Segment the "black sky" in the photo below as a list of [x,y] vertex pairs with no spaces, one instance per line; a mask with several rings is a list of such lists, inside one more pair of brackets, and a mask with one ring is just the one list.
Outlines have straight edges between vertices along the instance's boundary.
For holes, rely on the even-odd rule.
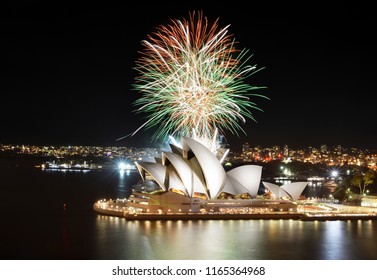
[[51,145],[93,145],[152,146],[157,144],[149,142],[152,131],[143,131],[121,141],[114,140],[136,130],[143,122],[141,116],[131,112],[136,108],[131,105],[140,96],[130,88],[137,73],[133,70],[143,40],[160,24],[168,24],[169,20],[187,18],[190,11],[201,10],[211,20],[219,19],[219,26],[224,27],[230,23],[229,30],[239,42],[239,48],[248,48],[253,55],[251,63],[265,68],[250,78],[250,84],[268,87],[258,92],[270,97],[269,101],[258,98],[253,99],[264,112],[253,111],[257,122],[249,120],[242,126],[248,135],[233,136],[229,132],[225,135],[231,147],[236,147],[247,141],[252,145],[270,146],[287,144],[294,147],[318,146],[322,144],[376,149],[375,99],[377,22],[372,3],[359,1],[351,4],[347,1],[319,1],[278,4],[273,1],[247,1],[228,1],[224,3],[217,1],[156,1],[151,3],[143,1],[104,2],[30,1],[9,1],[1,10],[1,76],[0,143]]

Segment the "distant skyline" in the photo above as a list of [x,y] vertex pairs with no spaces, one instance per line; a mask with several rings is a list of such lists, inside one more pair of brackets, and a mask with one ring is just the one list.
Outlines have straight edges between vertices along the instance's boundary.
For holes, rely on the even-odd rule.
[[140,95],[130,87],[137,73],[133,68],[141,50],[141,41],[161,24],[168,24],[169,20],[187,18],[190,11],[201,10],[211,22],[219,18],[219,27],[230,25],[229,30],[237,40],[240,47],[249,49],[253,56],[250,63],[264,69],[251,77],[250,84],[268,87],[259,91],[271,99],[256,98],[252,100],[264,111],[253,111],[257,123],[250,120],[241,125],[248,135],[235,136],[229,132],[225,136],[230,147],[239,148],[246,141],[252,146],[287,145],[293,147],[318,147],[323,144],[350,147],[375,149],[377,141],[375,132],[376,106],[374,99],[377,58],[374,34],[377,34],[377,21],[371,4],[361,3],[348,4],[342,1],[305,4],[278,4],[250,2],[247,7],[242,5],[224,5],[214,1],[189,1],[182,3],[171,2],[133,3],[132,7],[127,4],[101,3],[72,4],[68,3],[45,5],[41,2],[18,1],[7,6],[2,12],[1,22],[4,30],[0,35],[3,43],[0,84],[2,108],[0,112],[0,143],[48,145],[86,145],[147,147],[160,145],[150,141],[151,130],[140,131],[134,137],[127,137],[120,141],[115,140],[136,130],[144,121],[143,116],[132,112],[135,108],[132,104]]

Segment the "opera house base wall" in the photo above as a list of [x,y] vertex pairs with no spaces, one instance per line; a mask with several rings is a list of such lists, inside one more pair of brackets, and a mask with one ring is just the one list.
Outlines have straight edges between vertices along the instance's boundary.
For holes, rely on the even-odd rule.
[[240,213],[244,214],[247,213],[254,214],[252,213],[275,212],[293,212],[297,211],[298,205],[291,201],[268,199],[217,199],[215,200],[207,200],[202,202],[202,208],[207,212],[232,213]]
[[[154,213],[148,208],[148,204],[145,204],[145,197],[134,197],[135,200],[139,199],[146,208],[138,208],[131,205],[129,199],[105,200],[97,201],[93,206],[93,210],[99,214],[104,215],[121,217],[127,220],[229,220],[276,219],[310,221],[349,220],[377,220],[377,214],[376,208],[359,207],[349,206],[338,206],[329,210],[324,210],[322,205],[315,210],[312,205],[306,209],[304,204],[296,209],[291,207],[298,204],[288,201],[265,199],[211,200],[203,200],[200,206],[200,211],[195,213],[186,209],[189,212],[178,212],[173,212],[171,208],[163,208],[155,204],[155,208],[149,208],[160,210]],[[163,213],[162,208],[167,210]],[[233,206],[229,205],[233,202]]]
[[296,220],[301,219],[301,215],[297,213],[283,213],[247,214],[243,214],[207,213],[187,213],[179,214],[175,213],[173,214],[125,214],[124,217],[127,220],[245,220],[276,219],[292,219]]
[[335,214],[331,213],[327,214],[313,214],[297,212],[287,213],[274,212],[253,214],[239,214],[205,213],[183,213],[161,214],[151,213],[153,214],[143,213],[139,214],[133,213],[133,214],[118,210],[103,209],[95,205],[94,206],[94,211],[102,215],[112,216],[124,218],[129,221],[139,220],[143,221],[164,220],[288,220],[313,221],[330,221],[339,220],[343,221],[354,220],[377,220],[377,214],[362,214],[356,215],[339,213]]
[[129,212],[142,213],[155,213],[159,214],[168,213],[200,213],[203,200],[198,198],[185,196],[169,191],[167,192],[143,193],[135,192],[128,198],[127,204]]
[[267,212],[277,212],[281,211],[288,212],[288,211],[292,212],[297,211],[297,204],[291,201],[268,199],[220,199],[206,200],[198,198],[185,196],[169,191],[167,192],[159,192],[152,194],[134,192],[127,201],[128,213],[145,213],[150,214],[154,213],[161,214],[201,213],[240,214],[255,214]]

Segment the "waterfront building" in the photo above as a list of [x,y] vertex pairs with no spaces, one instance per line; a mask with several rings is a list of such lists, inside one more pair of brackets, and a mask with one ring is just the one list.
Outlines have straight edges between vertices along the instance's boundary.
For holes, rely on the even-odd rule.
[[[230,213],[234,214],[253,213],[259,213],[275,211],[294,211],[298,208],[295,202],[308,182],[290,183],[282,187],[276,185],[265,183],[266,189],[270,190],[273,195],[267,196],[257,195],[261,184],[262,165],[243,165],[226,172],[219,160],[207,147],[195,140],[184,136],[180,147],[170,144],[171,151],[162,152],[162,158],[156,158],[155,162],[135,162],[143,182],[134,188],[133,192],[127,200],[118,201],[115,206],[127,213],[145,214],[194,213]],[[97,204],[97,209],[108,209],[108,202],[102,201]],[[112,208],[115,203],[111,202]]]

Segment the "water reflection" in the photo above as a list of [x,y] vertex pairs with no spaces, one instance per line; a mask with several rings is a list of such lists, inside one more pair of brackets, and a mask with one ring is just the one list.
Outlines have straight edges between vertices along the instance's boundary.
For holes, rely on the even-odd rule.
[[317,231],[322,235],[316,238],[322,242],[318,242],[319,250],[318,249],[319,255],[321,259],[348,259],[347,252],[346,248],[349,241],[348,235],[342,235],[345,230],[347,233],[347,223],[340,221],[334,221],[330,222],[325,222],[320,225],[325,224]]
[[[377,226],[375,221],[347,222],[340,221],[318,222],[306,222],[291,220],[195,221],[126,221],[121,218],[98,216],[96,224],[98,233],[96,243],[96,255],[102,258],[106,255],[106,259],[143,259],[147,260],[156,259],[172,259],[185,260],[210,259],[214,260],[219,259],[319,259],[377,259],[377,247],[372,237],[377,235]],[[357,246],[357,241],[362,239],[364,244],[367,237],[369,246],[360,245],[366,254],[358,253]]]
[[131,189],[132,185],[130,182],[136,183],[134,179],[131,180],[129,179],[135,177],[136,173],[127,169],[128,170],[125,170],[121,169],[114,173],[115,174],[113,175],[118,177],[117,190],[117,197],[115,198],[128,198],[132,191]]

